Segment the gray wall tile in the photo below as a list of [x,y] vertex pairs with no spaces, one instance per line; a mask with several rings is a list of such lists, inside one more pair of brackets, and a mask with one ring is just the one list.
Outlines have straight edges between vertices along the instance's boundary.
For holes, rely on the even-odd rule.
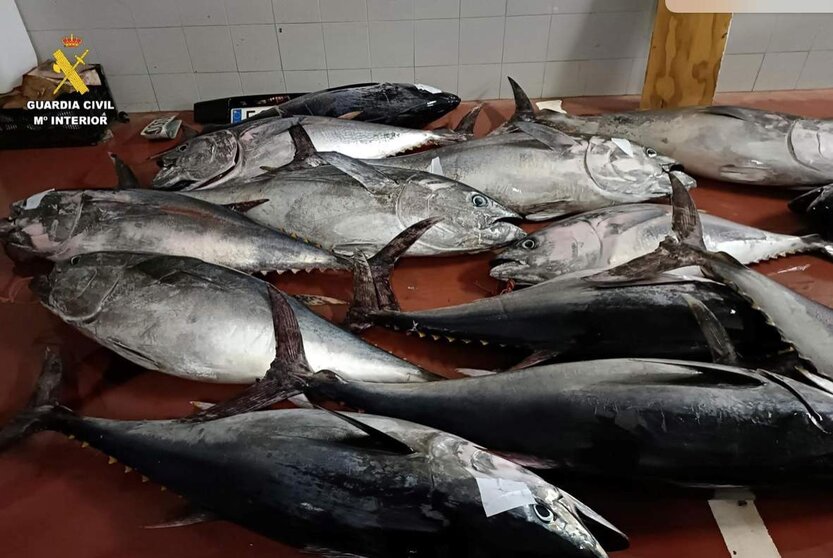
[[434,66],[457,62],[458,58],[459,34],[459,20],[453,19],[437,19],[433,20],[421,20],[415,21],[415,51],[415,66]]
[[721,67],[717,87],[718,91],[751,91],[754,85],[763,60],[763,54],[725,54]]
[[755,83],[754,90],[758,91],[794,89],[797,83],[807,57],[808,52],[788,52],[784,53],[766,53]]
[[149,73],[154,74],[188,72],[192,71],[191,61],[184,33],[182,28],[161,28],[139,29],[138,33],[142,49]]
[[303,70],[293,71],[285,70],[284,75],[287,92],[294,93],[314,91],[327,88],[328,86],[328,78],[326,70]]
[[414,21],[370,21],[370,43],[371,63],[372,67],[401,67],[414,65]]
[[370,66],[368,22],[344,22],[342,23],[325,23],[323,29],[327,67],[333,69],[366,68]]
[[242,88],[245,95],[264,94],[279,93],[286,92],[283,71],[267,71],[265,72],[241,72],[240,75]]
[[505,17],[486,17],[484,18],[463,18],[460,22],[460,64],[497,63],[502,61],[502,57]]
[[305,24],[277,24],[279,44],[281,55],[281,59],[284,70],[326,69],[326,65],[322,26],[318,23],[309,23]]
[[201,26],[199,27],[184,27],[183,29],[194,72],[236,72],[237,68],[230,30],[229,26]]
[[279,70],[282,68],[275,24],[266,24],[264,25],[238,25],[230,27],[235,56],[238,70],[242,72]]

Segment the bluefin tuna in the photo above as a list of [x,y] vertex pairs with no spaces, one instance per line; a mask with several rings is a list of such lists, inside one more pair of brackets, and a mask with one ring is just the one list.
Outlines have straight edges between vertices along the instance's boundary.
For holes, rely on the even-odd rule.
[[[146,368],[189,379],[221,383],[248,384],[263,378],[272,362],[277,344],[270,301],[273,286],[250,275],[191,258],[130,254],[110,252],[82,255],[57,263],[49,274],[35,277],[30,285],[45,307],[72,326],[127,359]],[[330,369],[381,381],[424,381],[436,377],[419,368],[363,341],[315,314],[294,298],[288,300],[297,316],[311,367],[315,370]]]
[[220,205],[246,203],[264,199],[268,201],[247,211],[247,217],[261,224],[315,243],[327,250],[343,255],[353,255],[359,252],[375,253],[393,237],[411,225],[428,218],[437,218],[441,221],[415,243],[406,255],[429,256],[477,252],[504,245],[525,236],[521,229],[508,221],[520,219],[518,215],[488,196],[462,183],[427,172],[406,169],[374,167],[337,153],[317,153],[311,145],[306,147],[302,136],[295,136],[300,151],[309,155],[302,163],[319,165],[294,171],[274,170],[257,179],[231,184],[224,187],[188,192],[190,196]]
[[571,136],[534,123],[518,122],[521,133],[492,136],[413,154],[365,162],[378,166],[427,170],[461,182],[479,190],[530,220],[536,221],[618,204],[640,202],[669,195],[671,191],[669,172],[673,172],[690,187],[696,186],[694,180],[680,171],[677,162],[656,152],[622,139]]
[[[591,475],[701,485],[764,485],[815,482],[833,477],[833,396],[824,391],[777,374],[723,365],[677,361],[614,359],[541,366],[507,373],[420,385],[398,386],[345,380],[332,373],[314,374],[304,391],[310,400],[332,400],[365,411],[418,422],[460,435],[521,463],[566,474]],[[557,425],[556,433],[541,425]]]
[[[557,221],[517,242],[499,254],[492,264],[491,275],[497,279],[528,283],[536,283],[559,277],[566,278],[587,275],[609,269],[655,250],[670,233],[672,208],[666,205],[652,204],[633,204],[600,209]],[[779,234],[740,224],[708,214],[701,214],[706,247],[711,251],[727,253],[742,263],[747,264],[798,253],[819,252],[833,257],[833,245],[816,235],[798,236]]]
[[700,266],[706,276],[724,284],[749,301],[779,333],[784,342],[794,349],[801,364],[795,368],[809,381],[833,393],[833,309],[807,298],[763,275],[742,265],[728,254],[709,252],[704,242],[703,225],[693,201],[683,186],[675,183],[673,198],[673,234],[663,241],[655,251],[593,276],[592,281],[604,283],[639,281],[671,269],[694,265]]
[[577,116],[544,110],[534,115],[534,120],[554,127],[569,134],[599,135],[626,139],[657,151],[680,162],[686,170],[696,175],[729,182],[759,185],[821,185],[833,182],[833,120],[823,120],[736,106],[705,106],[603,114],[596,116]]
[[323,116],[413,128],[421,128],[451,111],[459,105],[460,97],[429,85],[404,83],[370,83],[346,85],[309,93],[289,100],[272,109],[263,112],[283,116]]
[[10,252],[18,257],[36,256],[55,261],[65,261],[80,255],[107,251],[191,257],[246,272],[277,271],[349,268],[349,263],[335,255],[253,222],[233,209],[222,207],[176,193],[147,190],[49,190],[14,203],[8,220],[0,225],[3,239]]
[[[450,555],[474,558],[514,556],[528,557],[605,558],[607,554],[582,520],[585,515],[597,521],[602,518],[576,499],[523,468],[458,437],[427,427],[390,418],[299,409],[248,413],[212,421],[144,420],[124,421],[81,417],[56,403],[54,374],[44,376],[26,411],[0,433],[0,440],[8,443],[28,433],[46,429],[61,432],[95,448],[128,467],[185,498],[203,513],[191,522],[213,518],[230,521],[303,550],[329,556],[366,556],[370,558],[441,557]],[[48,367],[60,371],[59,366],[47,360]]]
[[431,145],[443,145],[465,139],[464,135],[446,131],[417,130],[364,122],[313,116],[299,116],[287,118],[271,117],[242,123],[229,128],[196,136],[159,156],[160,169],[153,181],[153,188],[187,190],[199,188],[211,188],[241,179],[247,179],[261,174],[264,166],[278,168],[291,163],[295,156],[295,147],[288,131],[294,125],[302,126],[318,150],[339,152],[354,158],[380,158]]

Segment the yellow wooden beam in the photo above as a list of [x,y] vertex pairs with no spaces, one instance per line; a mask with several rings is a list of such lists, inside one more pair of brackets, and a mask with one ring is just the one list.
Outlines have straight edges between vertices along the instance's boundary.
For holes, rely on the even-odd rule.
[[731,20],[732,14],[699,13],[695,14],[674,13],[668,10],[665,0],[658,0],[657,14],[655,19],[648,65],[641,100],[641,108],[661,108],[712,104]]

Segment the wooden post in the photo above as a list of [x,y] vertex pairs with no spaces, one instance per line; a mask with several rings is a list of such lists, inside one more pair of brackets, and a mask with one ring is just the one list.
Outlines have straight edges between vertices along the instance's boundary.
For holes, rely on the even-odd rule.
[[654,25],[649,60],[641,100],[641,108],[661,108],[712,104],[732,14],[697,13],[693,14],[674,13],[668,10],[665,0],[658,0],[658,8]]

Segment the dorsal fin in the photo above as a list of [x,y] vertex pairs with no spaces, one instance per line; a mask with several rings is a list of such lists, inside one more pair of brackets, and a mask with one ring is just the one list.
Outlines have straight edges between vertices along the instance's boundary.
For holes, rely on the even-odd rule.
[[409,455],[415,453],[415,450],[400,440],[382,431],[343,413],[316,406],[317,409],[327,412],[339,418],[365,433],[375,442],[377,449],[391,453],[402,455]]
[[532,122],[523,121],[519,121],[514,124],[518,129],[545,145],[554,151],[561,152],[578,144],[579,140],[570,136],[569,135],[554,128],[545,125]]
[[293,143],[294,151],[293,160],[289,163],[280,168],[274,169],[266,167],[260,167],[272,174],[282,171],[289,171],[315,167],[326,164],[320,156],[307,132],[299,121],[288,128],[289,135]]
[[512,89],[515,103],[515,112],[512,117],[512,120],[529,120],[533,118],[535,113],[535,109],[531,101],[528,96],[519,84],[513,79],[513,78],[506,76]]
[[118,190],[129,189],[137,189],[141,187],[135,174],[130,167],[113,152],[107,152],[113,164],[117,178],[117,186],[114,188]]
[[454,129],[455,132],[469,135],[473,135],[475,126],[479,115],[484,105],[481,103],[472,108],[460,121]]
[[317,154],[321,159],[351,177],[358,182],[370,192],[374,194],[380,194],[390,191],[398,185],[395,181],[368,164],[337,152],[324,152]]

